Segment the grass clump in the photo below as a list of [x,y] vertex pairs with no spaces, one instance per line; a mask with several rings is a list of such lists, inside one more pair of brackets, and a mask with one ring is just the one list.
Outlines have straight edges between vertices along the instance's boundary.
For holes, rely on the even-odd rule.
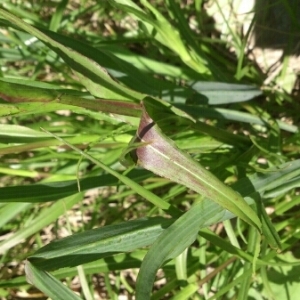
[[[242,48],[231,55],[225,41],[216,37],[217,32],[209,28],[210,21],[201,2],[183,4],[178,1],[84,1],[66,1],[44,4],[29,2],[16,3],[6,0],[0,10],[1,39],[0,118],[0,180],[1,268],[0,295],[5,299],[15,299],[22,296],[58,299],[138,299],[273,299],[297,292],[298,247],[297,232],[297,207],[299,200],[298,117],[295,111],[296,101],[290,94],[262,85],[266,75],[245,56]],[[246,40],[235,34],[236,45],[245,45]]]

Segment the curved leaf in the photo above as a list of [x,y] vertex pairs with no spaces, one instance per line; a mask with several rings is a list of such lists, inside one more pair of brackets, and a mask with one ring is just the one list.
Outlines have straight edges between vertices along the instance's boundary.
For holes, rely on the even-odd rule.
[[33,255],[28,258],[29,261],[41,269],[48,270],[58,269],[64,267],[68,267],[77,266],[89,262],[94,261],[107,256],[111,256],[116,253],[121,252],[128,252],[152,244],[165,228],[173,223],[174,219],[165,219],[158,216],[153,218],[145,218],[102,227],[72,235],[63,239],[50,243],[39,250]]
[[[42,102],[44,105],[58,103],[105,112],[131,116],[140,116],[140,104],[132,103],[125,101],[118,101],[102,99],[87,99],[82,97],[81,93],[75,90],[58,89],[39,87],[42,85],[37,82],[27,82],[23,80],[21,84],[14,82],[14,80],[0,79],[0,97],[7,101],[12,103],[27,102]],[[11,114],[15,113],[13,109],[10,113]]]
[[[223,183],[211,173],[186,154],[176,147],[172,140],[167,137],[149,115],[147,111],[147,102],[144,102],[143,112],[137,134],[137,141],[144,144],[135,150],[138,164],[158,175],[184,185],[202,195],[214,201],[224,208],[230,211],[248,223],[255,227],[260,231],[261,229],[261,223],[256,214],[241,196],[232,189]],[[152,115],[156,113],[153,109],[153,102],[152,104],[151,111]],[[161,113],[158,109],[157,114]]]
[[108,73],[108,72],[97,63],[89,58],[59,43],[44,33],[13,15],[2,9],[0,9],[0,16],[11,23],[34,36],[43,42],[64,59],[64,60],[75,72],[78,77],[80,82],[95,96],[107,99],[134,101],[135,102],[140,100],[143,95],[127,88],[115,81]]
[[62,300],[60,299],[69,300],[81,300],[81,298],[74,293],[60,281],[50,274],[44,271],[42,271],[37,268],[28,261],[25,264],[25,269],[27,281],[35,286],[42,291],[53,300]]
[[37,232],[52,222],[53,222],[68,209],[69,209],[83,198],[83,193],[78,193],[61,199],[55,203],[51,207],[47,207],[42,210],[39,215],[28,224],[24,227],[14,233],[0,243],[0,254],[4,253],[6,250],[10,249],[22,241],[26,238]]
[[[203,205],[205,205],[204,201],[200,201],[194,205],[191,209],[178,219],[159,236],[146,255],[141,266],[137,281],[136,294],[137,300],[145,300],[150,299],[152,289],[156,272],[163,263],[165,261],[173,258],[177,256],[196,239],[197,234],[200,227],[203,226],[207,219],[211,219],[210,220],[219,218],[224,212],[220,206],[218,211],[205,209]],[[205,215],[205,218],[201,217]]]
[[204,82],[198,81],[190,85],[194,90],[203,97],[199,98],[197,94],[192,98],[192,102],[195,98],[195,103],[200,104],[218,105],[223,104],[227,104],[248,101],[258,96],[262,95],[262,91],[260,91],[257,87],[249,85],[236,84],[216,82]]
[[[57,267],[65,267],[70,265],[70,262],[74,265],[83,263],[81,260],[70,260],[64,256],[65,250],[72,255],[73,249],[82,258],[91,254],[104,255],[113,255],[116,250],[121,251],[130,250],[122,246],[131,247],[121,243],[122,248],[117,248],[122,233],[134,238],[135,246],[144,247],[148,245],[150,240],[154,241],[159,238],[155,243],[159,245],[159,240],[163,242],[163,247],[167,247],[169,242],[165,242],[168,237],[163,235],[164,230],[168,230],[168,226],[174,226],[167,232],[175,232],[174,241],[178,241],[178,235],[185,227],[190,228],[190,223],[194,225],[190,231],[185,232],[190,243],[193,240],[192,233],[194,229],[204,228],[227,219],[235,217],[234,215],[208,199],[204,200],[194,205],[191,211],[184,214],[179,220],[174,222],[175,219],[171,219],[165,220],[157,218],[147,219],[142,219],[116,225],[110,225],[89,231],[72,236],[64,238],[48,245],[41,249],[29,258],[35,263],[45,269]],[[275,184],[279,186],[285,181],[284,178],[291,178],[300,174],[300,159],[291,163],[281,165],[280,169],[271,167],[265,175],[253,175],[238,182],[235,187],[247,200],[247,204],[253,204],[252,194],[256,192],[263,194],[265,190],[268,190],[269,186]],[[173,250],[165,252],[167,257],[173,257],[182,250],[180,246],[175,245]],[[109,184],[111,175],[107,175],[109,178],[103,177],[103,184]],[[80,184],[86,188],[90,180],[88,177]],[[172,228],[180,223],[183,227],[178,232]],[[248,258],[237,249],[235,254],[239,255],[244,259]],[[81,238],[89,242],[85,246]],[[162,260],[158,266],[162,264],[165,258],[161,256]],[[94,261],[90,258],[83,258],[87,261]],[[70,189],[62,185],[60,189]],[[75,182],[73,182],[72,189],[76,188]],[[62,255],[67,259],[61,260]],[[48,264],[49,260],[55,265]],[[53,183],[54,187],[58,184]],[[80,249],[76,247],[81,245]],[[94,186],[91,183],[90,187]],[[124,239],[123,243],[127,242]]]

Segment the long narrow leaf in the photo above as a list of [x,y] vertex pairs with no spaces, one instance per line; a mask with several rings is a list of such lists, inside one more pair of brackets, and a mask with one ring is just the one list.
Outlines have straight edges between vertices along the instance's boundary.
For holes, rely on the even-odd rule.
[[142,1],[142,4],[148,9],[149,9],[154,17],[151,17],[134,4],[134,2],[130,0],[122,1],[124,0],[110,0],[111,3],[118,8],[123,10],[131,14],[136,18],[140,20],[145,26],[147,28],[147,32],[152,34],[152,31],[155,32],[154,38],[164,45],[169,48],[180,56],[181,60],[188,66],[195,70],[200,74],[210,75],[210,71],[205,64],[206,62],[200,57],[196,55],[191,50],[186,47],[184,43],[180,37],[178,30],[153,6],[147,1]]
[[58,140],[64,143],[74,150],[100,167],[104,170],[117,178],[122,182],[131,188],[150,202],[156,206],[167,211],[172,214],[180,214],[179,210],[156,195],[143,187],[129,178],[119,173],[103,163],[93,157],[87,153],[83,151],[72,145],[65,140],[52,133],[48,132],[49,134],[53,136]]
[[[146,253],[146,250],[138,250],[133,252],[127,253],[121,253],[113,255],[110,257],[106,257],[102,259],[85,264],[83,266],[85,274],[92,274],[111,271],[118,270],[123,270],[133,268],[139,268],[144,257]],[[24,276],[18,276],[20,277],[11,278],[8,280],[0,280],[0,288],[15,287],[27,285],[27,282]],[[71,267],[60,269],[50,273],[58,279],[76,276],[78,272],[76,267]]]
[[33,255],[28,258],[31,263],[43,270],[50,270],[68,267],[76,266],[100,259],[107,256],[111,256],[116,253],[121,252],[129,252],[142,247],[152,244],[160,233],[171,224],[174,220],[157,217],[155,218],[146,218],[130,221],[82,232],[49,244],[39,250]]
[[[218,212],[212,210],[210,211],[203,209],[203,202],[201,201],[195,204],[191,209],[178,219],[167,229],[163,232],[152,246],[144,259],[137,279],[136,296],[137,300],[148,300],[150,298],[155,276],[157,271],[164,261],[171,259],[177,256],[196,239],[200,226],[205,224],[205,220],[218,218],[220,213],[222,214],[222,209],[220,206]],[[202,218],[204,214],[206,218]]]
[[[135,154],[138,160],[138,164],[151,171],[161,176],[186,186],[217,203],[224,208],[235,214],[239,217],[260,230],[261,223],[254,211],[250,207],[240,195],[224,184],[211,173],[186,154],[178,149],[170,139],[166,137],[157,125],[149,115],[147,111],[147,103],[145,103],[141,120],[137,135],[138,142],[145,143],[136,149]],[[151,114],[156,114],[152,109]]]
[[140,100],[143,95],[127,88],[121,85],[111,78],[107,71],[94,61],[89,58],[84,56],[77,52],[66,47],[52,39],[45,33],[30,25],[6,11],[0,8],[0,17],[1,17],[41,40],[65,60],[76,73],[80,80],[91,93],[95,96],[108,99],[135,101]]
[[213,105],[228,104],[232,103],[248,101],[258,96],[262,95],[262,91],[254,86],[238,84],[233,84],[217,82],[203,82],[200,81],[191,83],[191,87],[201,95],[202,95],[202,99],[197,103],[197,95],[195,98],[195,104],[206,104]]
[[[237,122],[250,123],[257,124],[266,126],[268,124],[268,120],[263,117],[256,116],[249,113],[227,109],[221,108],[203,107],[199,105],[188,105],[176,104],[176,106],[188,114],[197,119],[200,118],[208,118],[224,120],[239,121]],[[297,132],[300,130],[297,126],[289,124],[280,120],[276,120],[278,123],[280,129],[285,130],[291,132]]]
[[83,108],[86,108],[99,111],[132,116],[140,116],[140,104],[131,103],[126,101],[117,101],[101,99],[86,99],[78,95],[79,92],[75,91],[62,89],[57,90],[35,86],[32,82],[29,84],[24,81],[20,84],[7,79],[0,79],[0,97],[7,101],[12,103],[25,102],[41,102],[46,104],[51,103],[58,103],[76,106]]
[[83,193],[78,193],[65,198],[64,198],[59,201],[55,203],[50,207],[44,208],[40,213],[38,217],[34,219],[25,227],[20,229],[12,235],[5,240],[0,243],[0,253],[5,253],[3,252],[22,242],[26,238],[34,234],[52,222],[53,222],[68,209],[72,207],[75,204],[79,202],[82,197]]
[[[60,240],[50,244],[41,249],[29,258],[41,268],[50,269],[57,267],[64,267],[83,263],[76,258],[80,257],[87,262],[93,259],[84,257],[92,254],[95,260],[100,255],[106,256],[113,255],[115,251],[126,250],[130,250],[130,243],[132,243],[137,247],[145,247],[153,242],[175,221],[172,226],[176,226],[176,219],[169,219],[165,220],[157,218],[152,219],[142,219],[129,222],[128,224],[122,223],[115,225],[111,225],[71,236]],[[297,176],[300,172],[300,159],[293,164],[283,164],[280,169],[269,169],[267,173],[263,176],[254,175],[248,178],[241,180],[239,184],[235,184],[235,188],[247,199],[248,204],[252,204],[255,201],[250,196],[256,191],[262,194],[268,188],[269,184],[273,182],[279,186],[280,182],[284,182],[283,178]],[[233,214],[225,210],[216,203],[208,199],[204,200],[196,204],[192,211],[181,219],[180,224],[187,222],[180,230],[184,230],[184,227],[190,228],[190,223],[194,225],[190,231],[184,232],[187,236],[188,240],[186,244],[192,240],[194,230],[207,227],[235,216]],[[162,264],[165,258],[176,256],[182,250],[179,245],[174,245],[174,250],[172,249],[168,252],[164,252],[166,256],[161,256],[161,260],[158,265]],[[245,259],[250,258],[236,249],[235,253]],[[130,237],[128,241],[122,239],[122,233]],[[163,240],[169,238],[162,236],[161,240],[163,244],[161,247],[167,247]],[[177,240],[178,236],[174,236],[174,241],[167,241],[171,243]],[[119,242],[122,248],[115,247]],[[72,260],[72,251],[76,252]],[[176,234],[176,229],[169,229]],[[85,244],[82,239],[88,242],[85,248]],[[67,256],[64,255],[65,251],[69,252]],[[195,218],[188,216],[194,216],[195,213]]]
[[[7,202],[22,202],[35,203],[53,201],[75,194],[78,190],[77,180],[70,180],[68,181],[63,181],[47,183],[40,183],[28,185],[12,186],[4,187],[0,188],[0,203]],[[84,178],[80,180],[81,191],[85,191],[89,189],[111,186],[115,186],[119,184],[119,180],[115,177],[109,174],[100,175],[100,176]],[[150,173],[146,172],[143,170],[134,170],[127,175],[130,179],[136,182],[139,182],[149,177]],[[43,192],[41,195],[41,189]]]
[[27,261],[25,265],[25,269],[27,280],[32,284],[42,291],[53,300],[81,300],[81,298],[75,294],[69,289],[61,282],[50,274],[44,271],[42,271],[37,268],[29,262]]

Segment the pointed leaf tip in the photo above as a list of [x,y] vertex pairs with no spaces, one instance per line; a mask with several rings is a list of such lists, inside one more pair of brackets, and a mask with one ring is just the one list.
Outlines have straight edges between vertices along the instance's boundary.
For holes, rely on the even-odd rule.
[[155,102],[153,102],[151,111],[147,111],[145,105],[143,105],[142,114],[139,127],[137,131],[137,141],[143,144],[134,151],[137,157],[137,163],[146,169],[160,176],[181,184],[214,201],[224,208],[230,211],[248,223],[252,225],[261,231],[261,223],[256,214],[241,196],[231,188],[227,186],[216,177],[188,155],[176,147],[175,143],[164,134],[157,124],[153,121],[152,114],[160,114],[160,104],[155,112]]

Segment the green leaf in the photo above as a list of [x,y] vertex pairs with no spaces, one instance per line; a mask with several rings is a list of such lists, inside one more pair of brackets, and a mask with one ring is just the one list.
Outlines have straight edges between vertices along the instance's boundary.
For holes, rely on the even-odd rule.
[[[207,170],[182,151],[177,148],[173,142],[165,135],[147,112],[147,102],[144,102],[143,112],[137,134],[138,141],[146,144],[136,149],[136,155],[138,159],[138,164],[158,175],[169,179],[178,183],[186,186],[217,203],[224,208],[230,211],[248,223],[255,227],[260,231],[261,229],[261,223],[256,214],[239,194],[223,183]],[[151,115],[159,114],[160,110],[154,111],[152,102],[151,111]]]
[[[0,79],[0,97],[7,101],[12,103],[27,102],[42,102],[46,109],[48,104],[58,103],[105,112],[118,114],[132,116],[140,116],[140,104],[132,103],[125,101],[119,101],[100,99],[89,99],[83,98],[80,92],[72,90],[47,88],[41,87],[41,83],[29,81],[27,82],[23,80],[22,84],[16,83],[12,80],[6,79]],[[10,111],[8,106],[8,114],[15,114],[16,112],[12,106]],[[71,106],[67,108],[73,110]]]
[[[26,185],[11,186],[5,187],[0,188],[0,203],[11,202],[18,202],[39,203],[51,201],[55,201],[62,198],[78,193],[78,184],[76,180],[67,180],[69,181],[49,182]],[[113,186],[120,184],[119,180],[115,177],[109,174],[106,174],[98,176],[84,178],[80,180],[81,191],[86,191],[86,190],[100,187]],[[151,175],[147,171],[141,170],[133,170],[127,175],[132,181],[139,182],[149,177]],[[41,189],[43,192],[41,195]]]
[[148,300],[150,297],[155,277],[157,271],[166,260],[174,258],[177,256],[195,240],[197,236],[199,228],[204,225],[205,220],[216,218],[222,211],[220,206],[218,212],[210,210],[204,209],[202,200],[194,205],[191,209],[179,218],[159,236],[146,255],[141,266],[137,280],[136,295],[137,300]]
[[42,292],[53,300],[81,300],[81,298],[75,294],[69,289],[60,281],[50,274],[44,271],[42,271],[35,267],[34,265],[27,261],[25,264],[25,269],[27,281],[42,291]]
[[0,140],[3,144],[3,142],[8,143],[17,143],[19,144],[24,142],[28,142],[45,140],[50,139],[48,135],[40,131],[35,130],[28,127],[18,125],[10,124],[0,124]]
[[[132,268],[139,268],[144,257],[147,251],[144,250],[138,250],[128,253],[121,253],[113,255],[110,257],[106,257],[102,259],[88,263],[83,265],[83,267],[85,274],[89,274],[102,273],[117,270],[124,270]],[[0,280],[0,288],[13,287],[28,285],[24,276],[18,276],[20,277],[11,278],[7,280]],[[50,273],[58,279],[63,279],[67,277],[73,277],[78,275],[78,271],[76,267],[72,267],[68,268],[63,268]]]
[[[268,124],[268,119],[248,113],[234,110],[230,109],[219,108],[205,107],[197,105],[193,105],[173,104],[177,107],[196,119],[207,118],[222,120],[228,120],[241,122],[246,123],[264,125]],[[289,124],[280,120],[276,120],[280,129],[285,130],[291,132],[298,132],[299,128],[295,125]]]
[[6,203],[5,205],[0,208],[0,228],[1,228],[10,221],[14,219],[19,213],[28,209],[32,207],[32,204],[30,203],[21,203],[23,204],[17,203]]
[[185,44],[181,38],[179,33],[177,29],[152,5],[148,1],[144,0],[141,3],[152,13],[150,14],[145,12],[132,1],[126,0],[109,0],[114,6],[127,12],[131,14],[138,19],[144,24],[145,32],[150,36],[154,35],[155,39],[176,53],[181,59],[185,64],[197,72],[209,76],[211,73],[209,69],[206,65],[206,62],[191,49],[185,46]]
[[[204,104],[215,105],[235,103],[241,102],[248,101],[258,96],[262,95],[262,91],[260,91],[257,87],[249,85],[235,84],[216,82],[203,82],[200,81],[191,83],[190,87],[198,93],[192,97],[191,101],[195,104]],[[199,93],[203,97],[197,97]]]
[[79,80],[94,96],[109,99],[119,100],[136,101],[142,99],[143,95],[127,88],[118,83],[108,74],[106,70],[97,63],[89,58],[57,42],[51,38],[45,33],[30,25],[6,11],[0,8],[0,17],[1,17],[23,30],[33,35],[43,42],[64,59],[67,64],[74,70]]
[[62,21],[64,12],[69,1],[67,0],[62,0],[56,7],[55,12],[53,13],[49,27],[49,29],[53,31],[57,31]]
[[[300,265],[296,266],[291,262],[295,262],[295,256],[289,251],[280,256],[279,258],[275,258],[275,261],[279,263],[283,261],[287,263],[286,267],[274,264],[274,266],[267,268],[266,272],[268,283],[275,296],[277,297],[273,299],[287,300],[297,298],[300,292],[299,279]],[[264,290],[265,299],[268,299],[268,294]],[[297,260],[299,263],[299,258]],[[291,264],[289,265],[289,261]]]
[[[178,78],[178,73],[186,72],[170,65],[151,60],[143,56],[137,56],[128,50],[122,49],[119,45],[115,47],[111,45],[106,46],[101,43],[101,47],[93,47],[88,44],[54,32],[46,30],[41,28],[40,30],[54,40],[59,43],[74,50],[84,56],[89,58],[108,70],[109,74],[116,77],[121,82],[127,86],[139,92],[156,96],[163,94],[168,99],[174,99],[174,94],[185,98],[185,94],[182,95],[183,88],[169,81],[163,81],[151,75],[154,73],[157,74],[159,69],[161,73],[167,72],[168,75]],[[148,74],[155,63],[158,67],[152,71],[152,74]],[[121,51],[123,55],[119,55]]]
[[157,217],[153,218],[146,218],[125,222],[119,224],[111,225],[79,233],[51,243],[38,250],[38,251],[27,259],[36,266],[44,270],[51,270],[66,267],[78,266],[78,265],[97,260],[104,257],[113,255],[119,252],[129,252],[142,247],[152,244],[160,233],[171,224],[175,220]]
[[259,193],[255,193],[251,195],[254,200],[255,198],[257,212],[260,217],[262,224],[263,233],[267,240],[268,244],[272,247],[277,250],[281,250],[281,244],[279,235],[276,230],[270,219],[270,217],[268,216],[266,211]]
[[0,243],[0,253],[4,253],[7,250],[20,243],[26,238],[37,232],[42,229],[49,224],[54,221],[67,210],[71,208],[75,204],[79,202],[83,198],[83,193],[78,193],[62,199],[54,204],[50,207],[47,207],[42,210],[39,215],[28,224],[11,235]]
[[156,124],[160,127],[163,132],[166,126],[166,129],[170,128],[170,124],[179,125],[185,124],[188,128],[192,128],[193,130],[198,131],[214,138],[219,141],[229,145],[233,145],[239,147],[249,147],[251,143],[250,139],[244,136],[232,133],[223,129],[205,123],[192,116],[193,112],[186,112],[185,109],[190,107],[188,105],[184,106],[178,106],[181,108],[178,108],[174,105],[164,101],[155,98],[149,97],[145,97],[143,100],[144,106],[147,106],[147,112],[151,117]]
[[45,130],[43,131],[47,132],[58,140],[67,145],[74,150],[100,167],[104,170],[117,178],[126,185],[133,189],[136,192],[153,204],[158,207],[169,212],[170,214],[174,214],[176,215],[180,214],[180,210],[179,210],[153,193],[129,178],[119,173],[103,163],[93,157],[87,153],[79,149],[65,140],[61,138],[54,134]]
[[[162,255],[160,263],[158,265],[163,263],[166,258],[174,257],[182,251],[177,234],[182,234],[186,245],[193,240],[195,232],[201,229],[233,217],[235,216],[224,209],[214,202],[208,199],[204,199],[194,205],[192,210],[184,214],[180,220],[172,219],[153,218],[145,219],[141,219],[115,225],[110,225],[70,236],[50,244],[42,248],[29,258],[41,268],[50,269],[57,267],[64,267],[79,264],[83,261],[91,261],[102,255],[105,256],[112,255],[117,251],[127,251],[136,247],[144,247],[152,243],[161,235],[162,244],[157,243],[163,248],[176,241],[176,245],[172,244],[173,246],[170,251],[164,252],[166,256]],[[247,200],[249,204],[255,201],[250,197],[254,190],[262,194],[268,186],[268,182],[274,182],[279,185],[284,176],[294,176],[300,173],[300,159],[293,164],[283,164],[280,170],[270,169],[267,174],[258,176],[256,175],[241,180],[239,184],[235,184],[236,188]],[[229,252],[237,255],[251,262],[253,257],[238,249],[220,239],[216,239],[216,235],[208,235],[216,244],[226,248]],[[168,232],[174,233],[175,235],[173,240],[166,242],[168,235],[163,233],[170,225],[173,226]],[[184,228],[190,228],[190,231],[184,231]],[[126,235],[128,239],[123,239],[123,235]],[[115,246],[120,242],[120,247]],[[258,259],[258,264],[263,263]],[[182,227],[175,225],[180,223]],[[108,182],[104,181],[103,186]],[[67,188],[62,185],[62,189]],[[75,255],[71,256],[74,251]],[[130,243],[134,244],[132,247]]]

